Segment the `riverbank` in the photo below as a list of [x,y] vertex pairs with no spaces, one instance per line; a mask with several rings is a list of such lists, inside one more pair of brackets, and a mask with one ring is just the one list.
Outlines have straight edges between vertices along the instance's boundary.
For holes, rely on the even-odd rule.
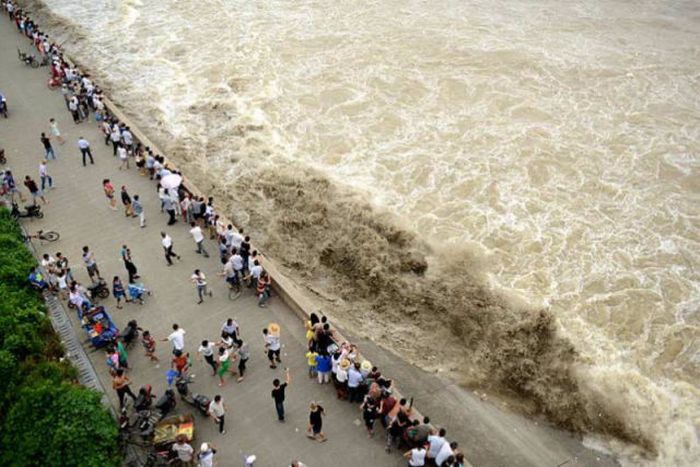
[[[132,316],[157,335],[167,333],[170,318],[177,319],[192,335],[213,337],[205,324],[198,320],[198,310],[193,305],[185,309],[181,304],[193,302],[192,292],[185,280],[191,270],[181,271],[175,280],[163,276],[164,264],[160,254],[157,232],[165,222],[158,217],[159,209],[151,183],[133,173],[118,172],[111,155],[100,146],[99,134],[94,127],[72,126],[58,94],[51,96],[45,88],[43,71],[33,71],[22,66],[14,57],[14,46],[2,51],[3,82],[9,82],[7,92],[11,103],[11,119],[3,123],[2,130],[10,130],[15,136],[7,140],[10,164],[34,174],[34,160],[17,157],[21,154],[40,154],[40,147],[35,136],[23,128],[44,128],[49,117],[56,117],[70,143],[84,132],[93,142],[99,171],[81,168],[77,159],[77,150],[71,146],[59,147],[59,163],[50,165],[59,188],[50,194],[51,203],[47,209],[47,218],[33,225],[49,225],[62,231],[64,244],[73,251],[69,255],[77,263],[79,249],[86,236],[105,269],[121,270],[116,252],[122,241],[130,245],[147,283],[157,294],[143,310],[131,309],[119,315],[123,321]],[[376,349],[366,354],[373,360],[388,360],[381,366],[389,377],[402,370],[398,367],[404,364],[406,382],[415,384],[416,406],[436,409],[425,411],[439,424],[444,424],[436,414],[441,409],[452,422],[447,428],[464,446],[469,458],[482,465],[556,465],[575,458],[584,465],[599,465],[596,454],[582,448],[577,441],[565,434],[504,413],[464,393],[449,383],[400,362],[391,354]],[[132,194],[142,193],[149,223],[159,226],[148,230],[148,240],[144,241],[138,228],[107,209],[101,194],[100,182],[103,177],[112,177],[116,184],[120,182],[127,184]],[[345,404],[338,407],[345,428],[336,427],[326,432],[332,437],[341,437],[353,446],[351,461],[382,465],[386,460],[384,453],[374,455],[375,443],[367,444],[360,428],[354,425],[357,415]],[[283,326],[297,355],[301,353],[304,341],[298,321],[281,305],[273,303],[270,312]],[[257,334],[254,330],[265,324],[266,320],[249,300],[235,304],[246,338]],[[219,297],[215,297],[208,315],[216,321],[230,314],[231,305]],[[238,449],[250,449],[245,440],[259,442],[255,446],[263,446],[270,433],[265,429],[242,437]],[[190,250],[191,242],[183,228],[172,232],[177,250]],[[307,401],[289,390],[300,422]],[[28,47],[25,42],[3,27],[3,42]],[[147,381],[149,376],[155,380],[162,379],[161,371],[148,368],[137,376]],[[304,393],[322,399],[329,394],[315,392],[316,386],[304,383]],[[215,278],[216,264],[211,260],[206,262],[206,273]],[[296,374],[303,375],[303,363],[298,359],[291,365]],[[265,394],[268,382],[266,377],[257,387],[257,394]],[[194,264],[196,256],[181,252],[187,263]],[[217,388],[205,383],[203,392],[212,394]],[[483,414],[479,422],[474,422],[474,412]],[[98,354],[94,359],[98,368],[103,364]],[[148,366],[136,355],[137,366]],[[451,400],[455,403],[444,408],[443,400]],[[248,416],[253,418],[256,411],[253,406]],[[238,415],[245,421],[245,411]],[[106,232],[105,225],[115,226]],[[263,398],[260,405],[270,402]]]

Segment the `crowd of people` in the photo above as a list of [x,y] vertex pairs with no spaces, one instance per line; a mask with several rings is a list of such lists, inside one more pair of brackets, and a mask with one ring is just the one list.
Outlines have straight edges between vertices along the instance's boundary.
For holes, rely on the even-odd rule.
[[[140,142],[126,123],[112,116],[104,103],[104,94],[90,76],[65,59],[60,47],[49,38],[28,15],[11,0],[1,0],[0,4],[21,33],[30,40],[50,70],[49,87],[60,89],[73,122],[79,126],[93,119],[117,161],[119,170],[131,170],[132,162],[140,174],[155,182],[162,212],[167,215],[167,227],[182,222],[188,229],[198,253],[207,259],[206,239],[215,241],[221,266],[220,274],[229,288],[249,289],[256,295],[258,307],[265,307],[271,296],[271,277],[264,267],[261,255],[252,247],[250,237],[230,223],[217,211],[213,198],[197,195],[182,183],[164,184],[175,175],[182,181],[182,175],[168,164],[165,158]],[[321,384],[332,384],[337,398],[358,406],[369,438],[375,436],[377,419],[386,437],[386,450],[405,448],[403,454],[409,466],[459,467],[466,465],[457,443],[446,440],[446,429],[432,426],[428,417],[416,418],[412,400],[396,397],[393,382],[361,355],[356,345],[342,341],[326,317],[312,312],[305,324],[306,331],[308,376]],[[43,272],[35,268],[30,273],[29,281],[58,294],[77,310],[89,310],[96,300],[90,288],[105,285],[93,251],[86,245],[81,251],[82,261],[92,284],[86,287],[76,280],[68,259],[62,253],[44,254],[41,263]],[[196,353],[200,361],[210,368],[220,387],[224,387],[232,375],[239,384],[244,381],[251,350],[235,318],[229,318],[222,325],[215,339],[202,339]],[[59,156],[54,140],[62,147],[65,142],[56,120],[52,117],[40,138],[44,154],[38,169],[39,185],[27,174],[24,183],[34,202],[49,203],[43,193],[55,186],[49,167]],[[125,406],[127,396],[136,399],[129,377],[128,343],[123,339],[112,342],[106,349],[106,359],[120,406]],[[137,282],[140,277],[129,246],[124,245],[119,249],[128,279],[126,288],[118,274],[113,276],[110,288],[119,309],[123,302],[143,302],[144,285]],[[111,180],[105,177],[102,186],[109,208],[115,211],[120,200],[126,217],[138,219],[140,228],[146,228],[146,216],[140,195],[130,193],[126,185],[120,185],[119,196]],[[160,341],[170,342],[172,353],[170,364],[175,378],[185,378],[194,363],[185,343],[186,330],[174,323],[171,333]],[[198,452],[182,437],[173,446],[173,452],[184,465],[212,466],[217,451],[213,443],[202,443]],[[271,322],[262,332],[262,344],[272,370],[281,364],[280,326]],[[285,368],[283,380],[273,379],[270,394],[279,422],[284,422],[286,389],[293,383],[289,370]],[[322,429],[326,411],[317,401],[310,401],[307,437],[320,442],[328,440]],[[128,324],[132,338],[139,335],[146,357],[156,365],[160,360],[156,353],[158,339],[148,330],[141,329],[134,319]],[[208,407],[208,414],[224,436],[227,406],[222,395],[217,393]],[[198,305],[213,293],[202,270],[194,269],[190,279],[195,288]],[[174,251],[173,238],[164,230],[160,234],[166,265],[170,267],[182,258]],[[81,136],[76,144],[84,166],[95,164],[89,139]],[[6,171],[3,181],[4,192],[14,201],[16,195],[24,199],[11,172]],[[290,466],[304,466],[299,460],[293,460]],[[142,291],[130,294],[132,288]]]

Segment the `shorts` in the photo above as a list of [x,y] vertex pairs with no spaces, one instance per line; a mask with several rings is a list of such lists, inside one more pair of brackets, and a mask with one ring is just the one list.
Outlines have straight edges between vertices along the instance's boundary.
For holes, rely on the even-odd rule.
[[269,360],[272,361],[275,356],[279,359],[280,353],[280,349],[276,350],[268,350],[267,355]]
[[96,264],[92,264],[92,265],[87,266],[87,270],[90,277],[91,277],[96,274],[97,274],[97,266]]
[[35,199],[43,196],[43,194],[41,190],[35,192],[31,192],[32,197],[35,198]]

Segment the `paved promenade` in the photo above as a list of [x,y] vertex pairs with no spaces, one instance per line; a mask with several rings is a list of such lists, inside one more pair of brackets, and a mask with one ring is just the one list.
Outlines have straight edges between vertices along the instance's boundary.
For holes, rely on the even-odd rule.
[[[395,453],[385,453],[381,427],[373,440],[367,438],[357,406],[337,401],[331,387],[318,385],[307,377],[303,323],[275,296],[265,310],[257,307],[253,294],[247,291],[236,301],[228,300],[222,279],[216,276],[220,268],[215,242],[205,242],[212,258],[206,259],[195,253],[195,246],[182,221],[167,228],[167,216],[161,213],[155,183],[140,175],[133,165],[129,171],[118,171],[119,164],[92,119],[79,125],[74,124],[58,91],[49,91],[46,86],[47,68],[30,69],[16,59],[17,46],[28,52],[30,46],[2,16],[0,24],[0,89],[9,99],[10,119],[0,119],[0,146],[5,147],[8,163],[19,185],[27,174],[38,180],[38,166],[44,155],[39,133],[49,133],[49,118],[55,117],[66,141],[65,146],[53,141],[59,160],[48,163],[56,188],[47,192],[44,219],[23,222],[28,231],[55,230],[61,233],[60,242],[36,246],[40,253],[60,251],[70,259],[76,278],[84,284],[90,283],[81,259],[81,247],[88,244],[94,252],[102,275],[109,283],[116,274],[125,282],[127,275],[119,254],[121,244],[127,244],[144,283],[154,293],[143,306],[127,304],[119,311],[112,296],[103,302],[121,329],[132,318],[160,340],[169,334],[175,321],[186,330],[186,348],[194,357],[201,339],[217,340],[224,319],[235,316],[251,349],[247,378],[240,384],[232,378],[220,389],[206,366],[195,359],[193,391],[212,397],[220,393],[228,407],[226,435],[219,435],[213,422],[197,415],[195,449],[205,440],[217,446],[218,465],[239,466],[243,453],[258,455],[256,466],[286,466],[296,457],[310,467],[403,466],[406,462]],[[357,338],[364,354],[399,384],[404,394],[415,397],[415,405],[439,425],[447,425],[449,438],[457,440],[469,459],[476,465],[540,466],[613,465],[613,461],[589,450],[567,434],[501,411],[455,386],[419,370],[373,344]],[[158,341],[159,366],[145,359],[141,345],[133,346],[129,356],[133,391],[149,382],[158,396],[166,389],[165,372],[169,369],[170,345]],[[122,209],[110,210],[100,185],[103,178],[110,178],[117,190],[124,184],[131,195],[139,194],[145,209],[147,228],[139,229],[138,220],[125,217]],[[274,321],[282,325],[282,365],[276,370],[269,369],[263,348],[261,328]],[[287,423],[278,423],[270,393],[273,378],[283,379],[283,366],[289,366],[293,381],[287,391]],[[318,400],[326,409],[324,430],[330,440],[320,444],[305,438],[309,401]],[[110,381],[103,352],[92,352],[85,346],[112,403],[118,405]],[[195,287],[188,279],[196,267],[207,275],[213,296],[198,306]],[[168,231],[182,260],[167,268],[160,242],[160,230]],[[95,164],[83,168],[76,142],[81,135],[91,141]],[[189,405],[178,401],[178,412],[195,412]],[[74,312],[69,312],[78,333],[83,337]],[[342,332],[353,338],[351,329]]]

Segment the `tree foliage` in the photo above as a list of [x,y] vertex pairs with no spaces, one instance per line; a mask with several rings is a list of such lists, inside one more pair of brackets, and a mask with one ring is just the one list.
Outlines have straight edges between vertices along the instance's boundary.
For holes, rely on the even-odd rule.
[[0,209],[0,428],[0,464],[11,466],[96,466],[105,467],[119,465],[116,424],[100,401],[100,394],[75,384],[77,371],[62,360],[62,350],[58,338],[52,330],[41,296],[30,287],[27,279],[30,268],[37,263],[24,244],[19,227],[5,209]]

